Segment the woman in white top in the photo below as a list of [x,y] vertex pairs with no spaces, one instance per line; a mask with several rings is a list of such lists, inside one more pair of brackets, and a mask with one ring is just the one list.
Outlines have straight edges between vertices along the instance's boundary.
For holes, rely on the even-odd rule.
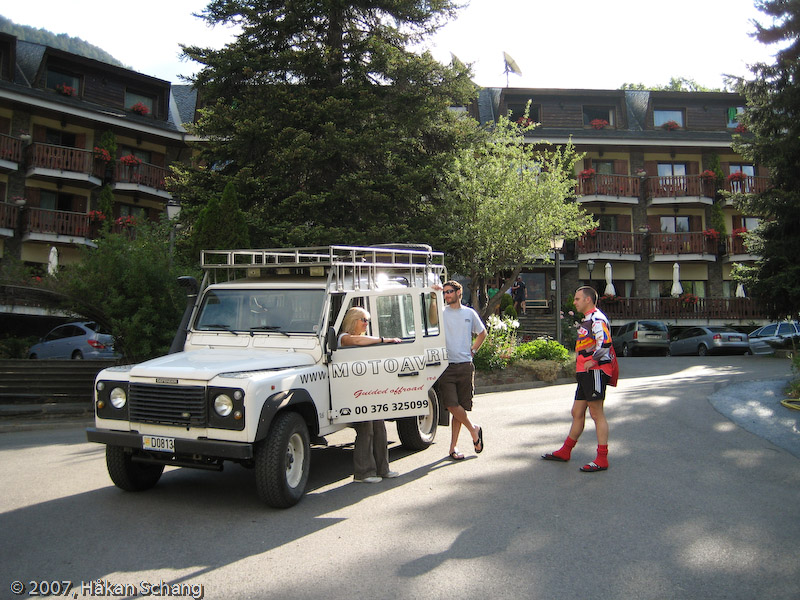
[[[383,420],[377,420],[352,424],[356,431],[356,436],[354,452],[354,482],[375,483],[380,482],[384,478],[393,478],[399,476],[398,472],[389,470],[388,445],[385,424]],[[402,341],[398,338],[386,338],[366,335],[370,320],[370,315],[366,310],[360,307],[353,307],[348,310],[343,321],[338,343],[339,347],[358,346],[365,346],[386,343],[398,343]]]

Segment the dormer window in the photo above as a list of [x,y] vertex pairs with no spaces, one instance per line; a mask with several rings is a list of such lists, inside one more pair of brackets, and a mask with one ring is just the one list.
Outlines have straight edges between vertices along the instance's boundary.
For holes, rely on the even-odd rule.
[[47,68],[46,79],[45,84],[46,88],[54,90],[59,93],[66,96],[78,96],[80,91],[80,78],[77,76],[64,71],[51,68]]
[[153,114],[154,104],[154,98],[131,90],[126,90],[125,95],[125,109],[130,110],[140,115],[144,116]]
[[680,127],[685,127],[684,112],[682,109],[654,109],[654,127],[659,128],[670,122],[674,122]]
[[595,129],[602,129],[608,127],[615,127],[615,122],[614,118],[615,112],[613,107],[583,106],[583,125],[586,127],[591,127]]
[[[509,118],[510,122],[521,122],[524,117],[525,112],[528,102],[522,103],[509,102],[506,107],[510,113]],[[540,123],[540,113],[539,106],[531,104],[529,111],[528,119],[535,123]]]
[[729,107],[727,113],[727,128],[731,129],[736,128],[739,124],[739,115],[744,112],[745,109],[742,105],[737,107]]

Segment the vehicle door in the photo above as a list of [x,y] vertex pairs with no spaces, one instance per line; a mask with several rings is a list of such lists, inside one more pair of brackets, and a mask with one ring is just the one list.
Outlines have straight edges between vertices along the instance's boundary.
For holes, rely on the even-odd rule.
[[46,348],[41,354],[41,358],[70,358],[70,349],[71,325],[63,325],[54,329],[47,335],[43,349]]
[[349,346],[336,349],[328,366],[331,402],[330,419],[332,423],[345,423],[426,415],[429,411],[429,390],[447,366],[443,327],[440,328],[442,304],[440,293],[428,288],[398,288],[388,292],[352,292],[347,294],[338,314],[333,321],[338,336],[344,315],[352,306],[359,306],[371,313],[367,335],[388,338],[401,338],[401,343],[387,343],[364,346]]

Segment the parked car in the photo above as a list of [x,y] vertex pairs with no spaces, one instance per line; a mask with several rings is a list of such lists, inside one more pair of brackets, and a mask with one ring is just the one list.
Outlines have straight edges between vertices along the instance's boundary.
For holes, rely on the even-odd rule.
[[800,323],[791,321],[777,322],[766,325],[750,333],[748,337],[749,346],[751,354],[762,354],[760,355],[772,354],[778,349],[791,349],[800,344]]
[[729,327],[719,326],[702,326],[698,327],[691,327],[677,334],[669,344],[669,351],[671,355],[680,355],[695,354],[701,356],[705,356],[709,354],[746,354],[749,350],[749,345],[747,339],[747,335]]
[[121,357],[114,350],[112,336],[95,322],[73,322],[57,326],[28,350],[28,358],[33,359],[113,359]]
[[666,355],[669,348],[669,337],[667,325],[662,321],[643,320],[632,322],[622,326],[612,337],[614,348],[618,355],[626,357],[646,352]]

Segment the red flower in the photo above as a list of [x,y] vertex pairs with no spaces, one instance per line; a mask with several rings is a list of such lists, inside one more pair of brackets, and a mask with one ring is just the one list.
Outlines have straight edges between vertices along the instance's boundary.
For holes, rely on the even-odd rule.
[[705,238],[714,241],[718,240],[720,235],[718,231],[712,228],[711,228],[701,231]]
[[740,134],[742,133],[746,133],[748,130],[746,126],[742,124],[737,124],[733,131]]
[[594,129],[600,130],[603,129],[609,125],[608,121],[604,119],[592,119],[594,120],[590,121],[590,126]]
[[95,146],[94,149],[94,158],[106,162],[110,162],[112,159],[110,154],[108,150]]
[[132,111],[145,117],[150,111],[146,105],[141,102],[138,102],[133,105],[130,108]]
[[744,172],[740,171],[730,173],[727,178],[730,181],[743,181],[745,180],[747,176]]
[[75,88],[72,87],[65,84],[58,84],[55,89],[59,93],[66,96],[71,96],[75,95]]
[[747,232],[747,228],[745,227],[740,227],[732,230],[732,233],[733,237],[741,237],[742,235],[743,234]]
[[138,158],[131,154],[120,157],[119,162],[124,165],[133,167],[134,166],[138,166],[143,162]]
[[97,210],[93,210],[88,213],[88,215],[91,221],[103,221],[106,219],[106,215],[101,211]]
[[594,169],[590,168],[584,170],[579,173],[579,176],[581,180],[587,180],[592,178],[595,174],[596,173]]
[[680,126],[677,122],[673,120],[669,120],[662,124],[662,128],[669,131],[672,131],[680,128]]

